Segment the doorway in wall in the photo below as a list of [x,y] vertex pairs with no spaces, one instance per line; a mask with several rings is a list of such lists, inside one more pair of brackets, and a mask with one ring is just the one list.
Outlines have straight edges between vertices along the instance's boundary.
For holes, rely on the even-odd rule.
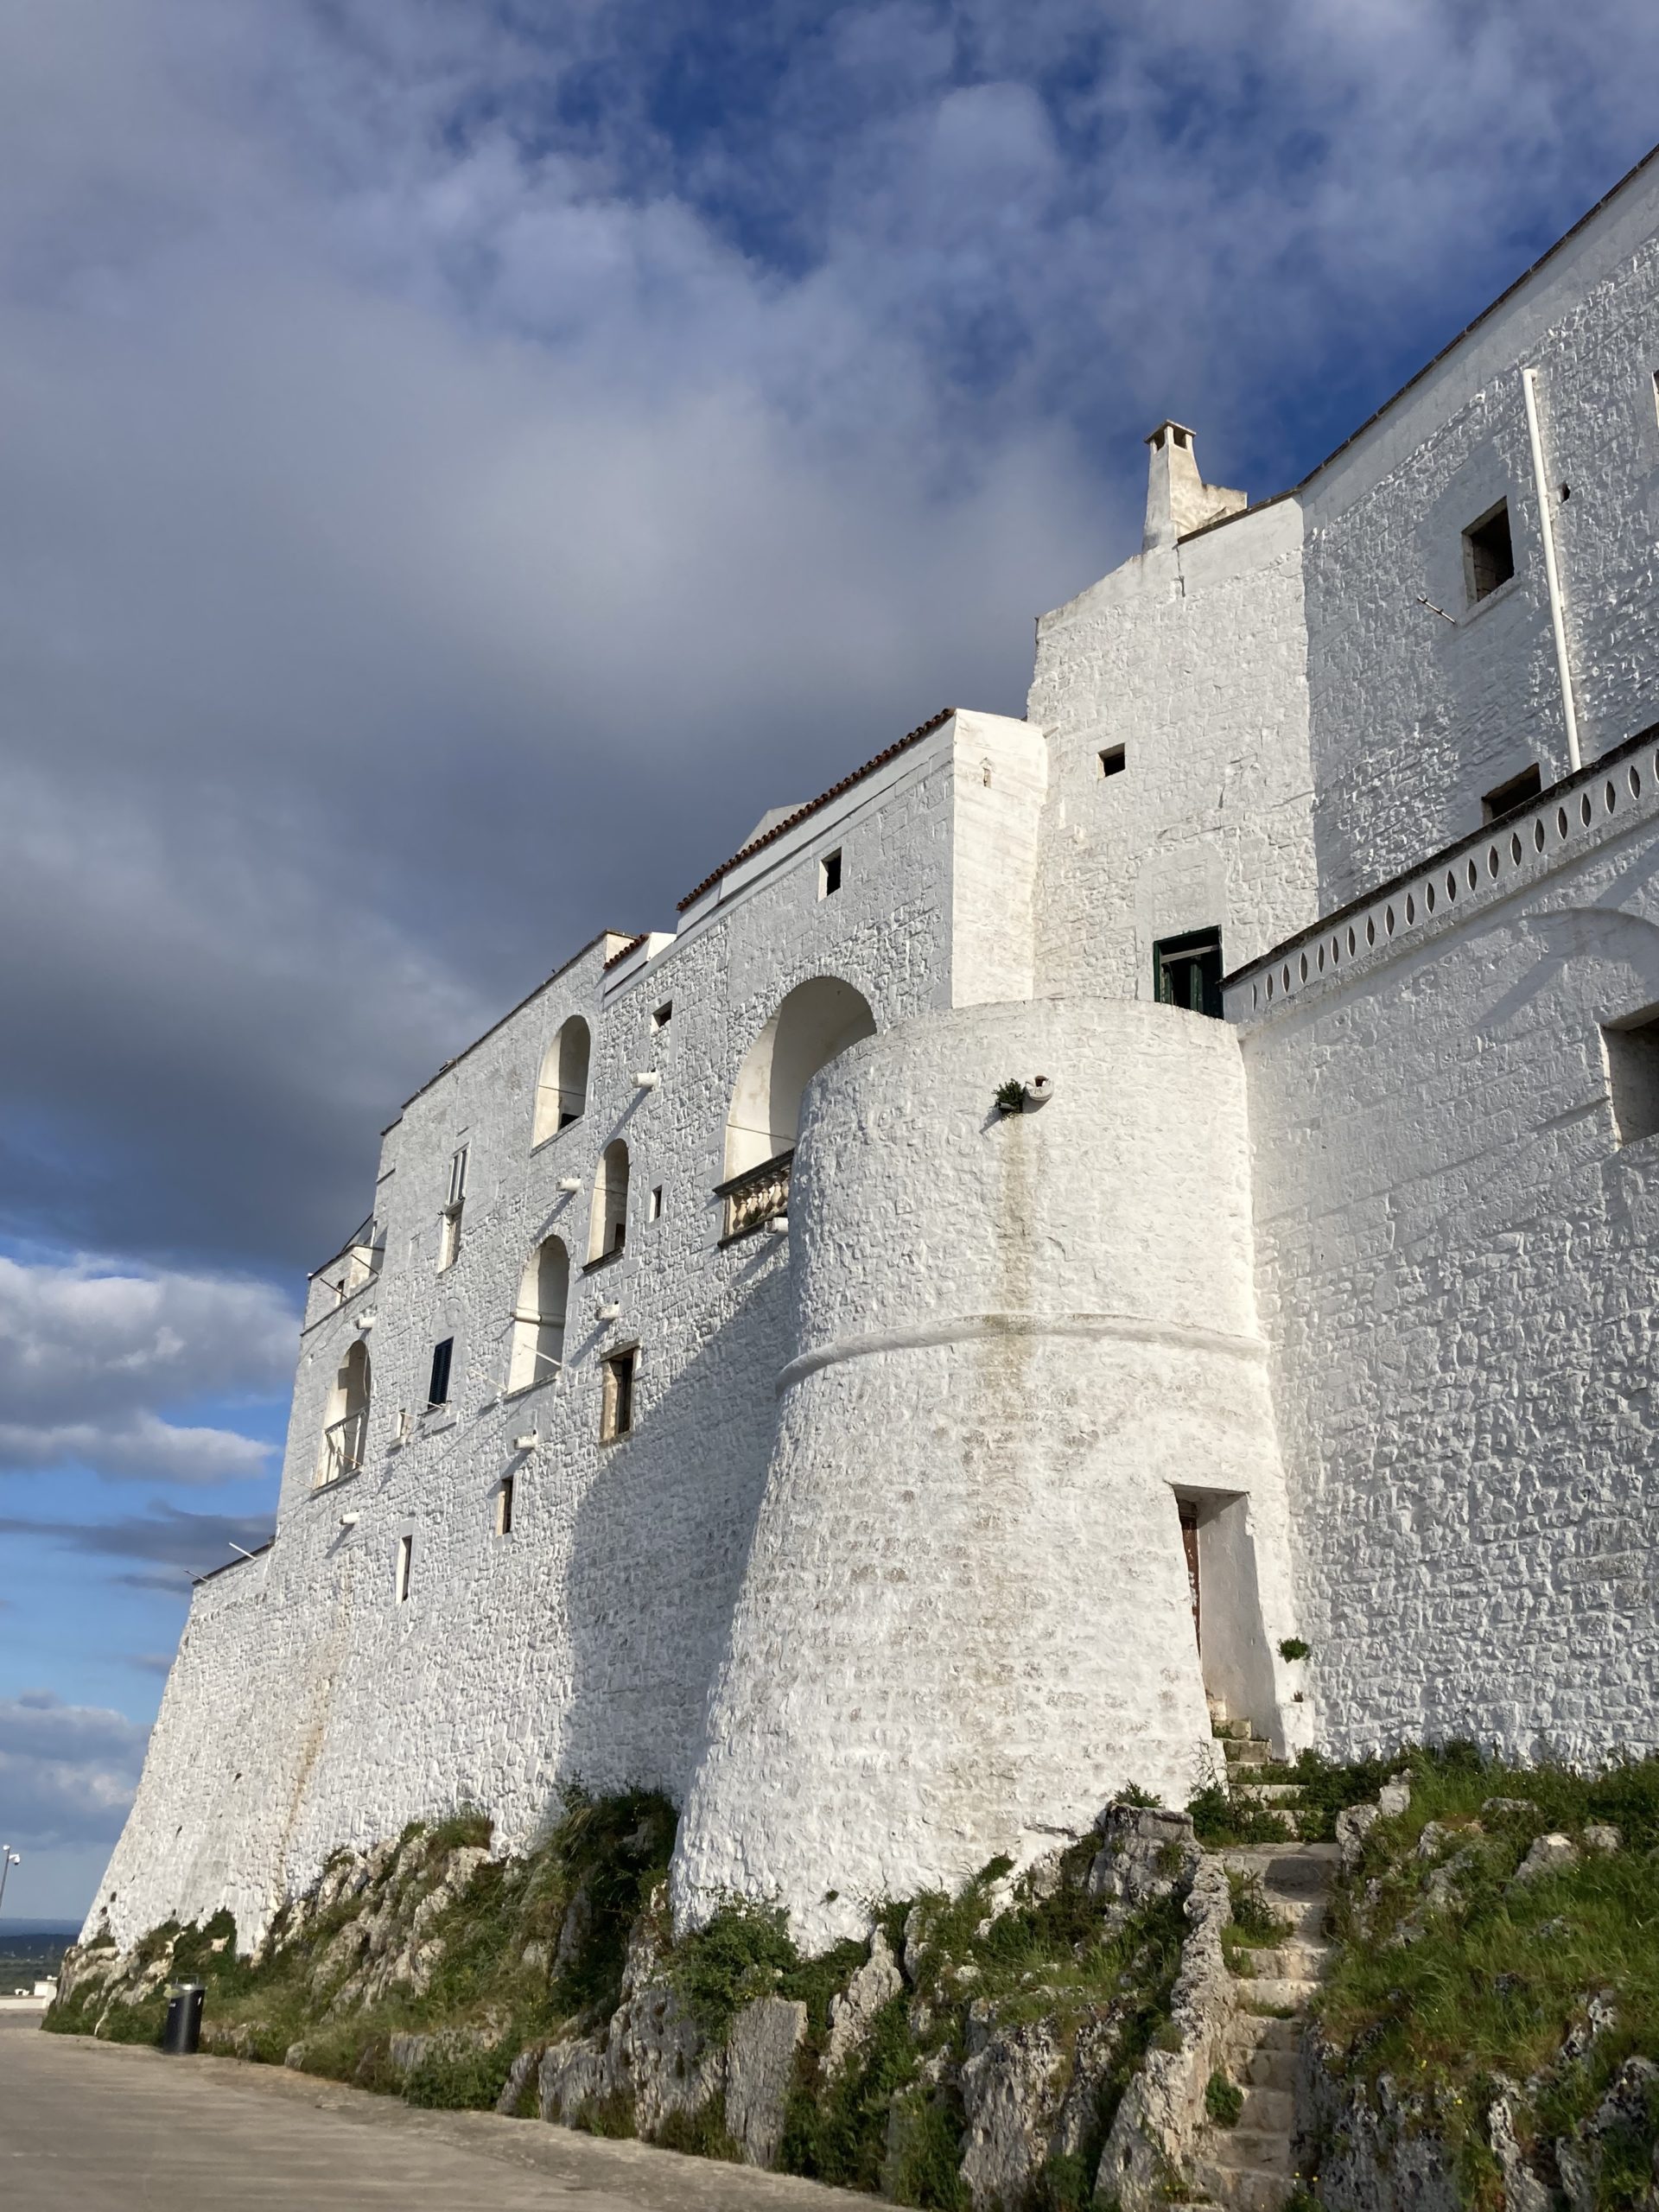
[[1274,1679],[1262,1608],[1249,1494],[1193,1488],[1173,1497],[1193,1632],[1205,1695],[1233,1721],[1250,1720],[1263,1738],[1277,1737]]

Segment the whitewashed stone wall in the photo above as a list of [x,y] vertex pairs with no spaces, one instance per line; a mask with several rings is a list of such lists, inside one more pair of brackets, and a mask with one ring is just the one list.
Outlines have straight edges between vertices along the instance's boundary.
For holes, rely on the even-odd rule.
[[[1153,944],[1160,938],[1218,925],[1226,965],[1237,966],[1314,917],[1300,515],[1294,502],[1281,502],[1164,550],[1138,556],[1039,624],[1036,665],[1027,712],[1049,734],[1050,773],[1038,880],[1038,991],[1146,998],[1153,995]],[[1123,772],[1102,775],[1100,752],[1119,743],[1127,750]]]
[[[725,877],[689,910],[680,933],[604,964],[622,938],[601,938],[412,1100],[386,1136],[377,1195],[385,1269],[339,1308],[320,1294],[302,1344],[275,1548],[200,1586],[135,1808],[99,1895],[118,1936],[232,1901],[245,1935],[340,1842],[362,1845],[461,1802],[488,1808],[505,1846],[524,1842],[547,1817],[561,1782],[655,1784],[683,1797],[762,1490],[775,1416],[775,1377],[791,1353],[787,1240],[762,1235],[721,1249],[724,1123],[738,1067],[754,1037],[794,984],[823,973],[855,986],[882,1028],[963,988],[982,994],[1010,963],[1029,973],[1030,865],[1043,760],[1039,738],[1005,718],[958,715]],[[574,1262],[563,1373],[538,1389],[505,1395],[512,1313],[525,1257],[550,1232],[565,1237]],[[315,1489],[320,1437],[334,1371],[365,1319],[374,1382],[364,1472]],[[594,1034],[588,1109],[578,1123],[532,1147],[533,1097],[545,1046],[574,1012]],[[632,1155],[626,1254],[585,1275],[590,1196],[600,1154],[620,1133]],[[635,1338],[641,1345],[635,1433],[623,1444],[598,1443],[602,1351]],[[983,868],[1006,842],[995,931],[976,912],[957,946],[953,872],[958,844]],[[454,1150],[466,1142],[470,1160],[459,1260],[437,1273],[440,1222]],[[433,1344],[455,1338],[449,1408],[423,1417]],[[413,1537],[412,1597],[395,1602],[397,1540]],[[819,898],[818,856],[842,851],[842,890]],[[498,1488],[514,1474],[514,1531],[494,1533]],[[671,1022],[653,1033],[652,1011],[671,1001]],[[647,1219],[648,1192],[661,1187],[662,1218]]]
[[[1569,772],[1520,370],[1535,367],[1583,750],[1586,762],[1659,718],[1652,627],[1659,507],[1659,165],[1652,164],[1588,226],[1564,245],[1301,489],[1319,905],[1328,910],[1479,825],[1481,796],[1536,760],[1546,785]],[[1464,574],[1463,530],[1507,498],[1517,573],[1510,583],[1471,606]],[[1416,603],[1421,594],[1453,620]]]
[[[796,1355],[785,1372],[772,1467],[673,1872],[677,1910],[693,1917],[725,1890],[784,1897],[809,1942],[860,1930],[868,1898],[955,1884],[999,1853],[1025,1861],[1087,1827],[1115,1789],[1133,1780],[1183,1803],[1214,1758],[1179,1526],[1178,1495],[1244,1529],[1257,1592],[1249,1618],[1214,1624],[1215,1650],[1254,1691],[1254,1719],[1281,1738],[1281,1706],[1298,1717],[1273,1646],[1292,1632],[1283,1491],[1254,1311],[1242,1068],[1230,1028],[1166,1007],[1052,1001],[922,1014],[851,1050],[815,1080],[791,1203]],[[1003,1117],[991,1105],[999,1083],[1041,1071],[1056,1089],[1039,1112]]]
[[1658,759],[1643,752],[1454,861],[1460,896],[1448,902],[1442,865],[1392,895],[1397,936],[1357,916],[1357,954],[1300,981],[1300,951],[1287,953],[1292,995],[1245,1026],[1262,1316],[1269,1340],[1312,1681],[1324,1738],[1340,1754],[1460,1735],[1516,1753],[1587,1758],[1659,1745],[1659,1440],[1653,1255],[1659,1230],[1659,1136],[1620,1146],[1614,1128],[1599,1025],[1659,1005]]

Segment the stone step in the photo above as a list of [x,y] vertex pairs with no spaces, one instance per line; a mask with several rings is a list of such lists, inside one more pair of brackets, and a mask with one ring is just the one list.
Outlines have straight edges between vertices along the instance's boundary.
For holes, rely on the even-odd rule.
[[[1223,1739],[1224,1757],[1228,1764],[1265,1764],[1273,1763],[1273,1751],[1270,1744],[1250,1736],[1230,1735]],[[1229,1723],[1229,1728],[1249,1727],[1249,1724]]]
[[1250,1948],[1249,1977],[1316,1982],[1321,1978],[1331,1946],[1324,1944],[1288,1943],[1274,1948]]
[[1249,2053],[1261,2049],[1295,2054],[1299,2048],[1306,2023],[1299,2018],[1284,2019],[1248,2013],[1236,2014],[1231,2037],[1239,2050]]
[[1236,2133],[1239,2134],[1281,2136],[1288,2143],[1294,2129],[1294,2097],[1291,2092],[1268,2084],[1249,2083],[1244,2085],[1244,2103]]
[[1251,2130],[1242,2122],[1233,2129],[1212,2128],[1209,2133],[1204,2147],[1205,2158],[1218,2166],[1235,2171],[1290,2173],[1292,2163],[1289,2129]]
[[1225,1742],[1248,1742],[1255,1738],[1254,1724],[1247,1719],[1233,1719],[1224,1718],[1217,1721],[1212,1715],[1212,1726],[1220,1738]]
[[[1283,2093],[1293,2104],[1299,2057],[1296,2049],[1281,2049],[1264,2045],[1240,2056],[1236,2063],[1243,2082],[1252,2088]],[[1300,2030],[1302,2024],[1297,2021],[1273,2022],[1267,2024]]]
[[1256,1876],[1271,1898],[1295,1897],[1306,1898],[1325,1897],[1332,1887],[1339,1852],[1335,1843],[1292,1841],[1287,1843],[1224,1847],[1218,1853],[1224,1866],[1232,1871]]
[[1276,1808],[1296,1805],[1302,1794],[1301,1786],[1289,1783],[1272,1783],[1259,1781],[1240,1775],[1233,1782],[1234,1797],[1247,1797],[1252,1802],[1271,1804]]
[[1292,2188],[1292,2177],[1287,2170],[1252,2171],[1224,2165],[1210,2158],[1202,2158],[1195,2161],[1192,2178],[1203,2189],[1211,2202],[1229,2208],[1229,2212],[1280,2212]]
[[1207,1694],[1206,1703],[1212,1725],[1224,1722],[1228,1717],[1228,1705],[1225,1698]]
[[1273,2008],[1276,2012],[1303,2012],[1319,1987],[1316,1980],[1258,1976],[1241,1979],[1238,1984],[1240,1998],[1247,2005]]

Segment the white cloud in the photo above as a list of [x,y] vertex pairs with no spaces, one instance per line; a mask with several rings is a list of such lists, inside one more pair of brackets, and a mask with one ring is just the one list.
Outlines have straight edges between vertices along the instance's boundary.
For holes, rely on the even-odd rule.
[[229,1428],[181,1424],[157,1409],[199,1398],[267,1395],[283,1388],[294,1359],[296,1318],[269,1285],[177,1272],[121,1273],[94,1262],[33,1263],[0,1257],[0,1467],[34,1470],[79,1463],[111,1478],[138,1478],[200,1484],[264,1472],[270,1460],[269,1447]]
[[68,1704],[48,1691],[29,1690],[13,1699],[0,1699],[0,1804],[4,1807],[5,1840],[24,1853],[83,1843],[114,1841],[134,1795],[149,1732],[113,1710]]

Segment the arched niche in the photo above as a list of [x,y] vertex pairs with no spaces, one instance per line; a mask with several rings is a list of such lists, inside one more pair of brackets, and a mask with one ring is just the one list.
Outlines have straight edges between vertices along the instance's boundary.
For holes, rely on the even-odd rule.
[[315,1480],[321,1484],[358,1471],[362,1465],[372,1391],[372,1371],[367,1342],[359,1336],[351,1344],[336,1371],[325,1406],[322,1439]]
[[567,1019],[547,1048],[537,1080],[531,1143],[539,1144],[582,1116],[586,1108],[592,1037],[587,1021],[577,1014]]
[[593,1193],[588,1258],[590,1262],[622,1249],[626,1242],[630,1169],[628,1149],[625,1141],[618,1138],[607,1147],[601,1159]]
[[570,1267],[569,1250],[561,1238],[550,1236],[531,1255],[523,1271],[514,1316],[508,1384],[509,1390],[523,1389],[550,1378],[562,1366]]
[[728,1179],[792,1149],[797,1141],[802,1092],[812,1076],[849,1046],[875,1034],[875,1023],[868,1002],[855,987],[836,977],[816,977],[794,988],[785,998],[748,1050],[734,1084],[726,1131],[725,1175]]

